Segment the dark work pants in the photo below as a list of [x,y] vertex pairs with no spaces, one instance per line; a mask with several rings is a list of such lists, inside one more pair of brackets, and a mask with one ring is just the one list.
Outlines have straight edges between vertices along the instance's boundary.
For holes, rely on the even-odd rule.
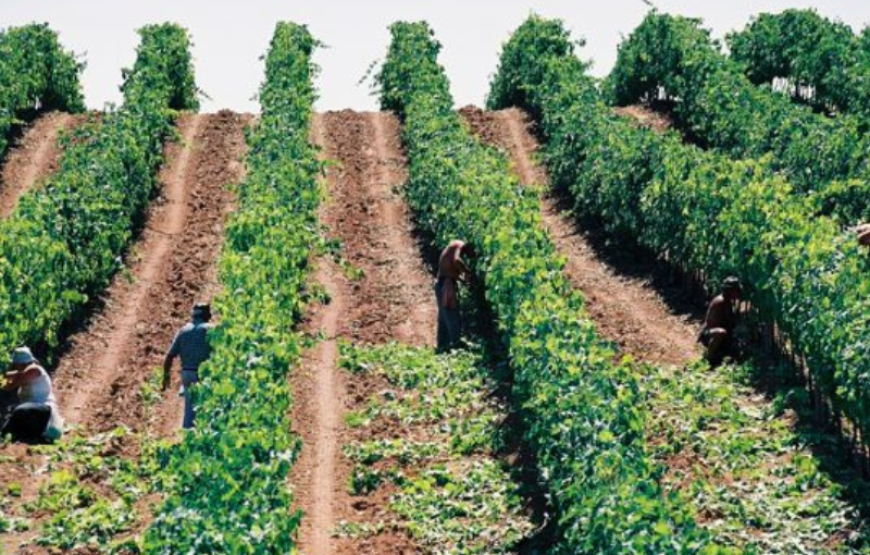
[[3,427],[2,435],[11,435],[15,441],[32,442],[42,440],[51,417],[51,408],[49,405],[40,403],[23,403],[14,409]]
[[184,387],[184,406],[183,429],[192,429],[194,426],[194,421],[195,411],[193,405],[193,400],[191,388],[198,382],[198,374],[197,370],[188,370],[182,370],[182,383]]
[[461,336],[461,321],[459,309],[457,308],[452,309],[444,307],[442,301],[442,281],[439,280],[435,287],[436,302],[438,307],[437,352],[446,352],[459,347]]

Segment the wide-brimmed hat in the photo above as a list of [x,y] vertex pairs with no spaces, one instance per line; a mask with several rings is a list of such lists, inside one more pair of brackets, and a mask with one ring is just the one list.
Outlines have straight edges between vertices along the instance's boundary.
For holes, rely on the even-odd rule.
[[31,351],[28,347],[21,347],[17,348],[13,351],[12,360],[12,364],[30,364],[35,362],[36,360]]

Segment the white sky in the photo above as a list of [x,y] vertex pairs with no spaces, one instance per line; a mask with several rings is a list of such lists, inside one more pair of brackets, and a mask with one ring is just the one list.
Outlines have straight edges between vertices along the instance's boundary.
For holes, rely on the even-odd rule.
[[[597,2],[574,0],[431,1],[393,0],[348,1],[330,0],[150,0],[146,1],[72,0],[0,0],[0,26],[18,25],[34,21],[46,21],[61,34],[62,44],[83,56],[87,63],[83,81],[88,106],[100,109],[107,101],[119,102],[120,68],[132,65],[137,38],[135,29],[145,24],[172,20],[186,26],[192,34],[198,85],[212,98],[203,102],[203,111],[225,108],[241,111],[257,111],[254,96],[263,76],[260,56],[265,53],[276,20],[290,20],[307,24],[315,35],[329,46],[316,57],[323,70],[317,84],[321,93],[318,109],[376,109],[377,103],[367,85],[357,85],[371,63],[382,58],[389,42],[388,25],[395,20],[429,20],[443,46],[441,61],[449,74],[457,104],[482,103],[503,42],[531,11],[564,19],[576,37],[585,37],[588,43],[581,55],[594,61],[594,74],[605,75],[613,65],[620,36],[627,35],[641,20],[647,9],[641,0],[612,0]],[[763,11],[778,11],[788,7],[816,7],[822,14],[840,19],[858,29],[870,22],[870,0],[743,0],[713,1],[691,0],[653,0],[661,10],[703,18],[716,36],[745,25],[751,15]]]

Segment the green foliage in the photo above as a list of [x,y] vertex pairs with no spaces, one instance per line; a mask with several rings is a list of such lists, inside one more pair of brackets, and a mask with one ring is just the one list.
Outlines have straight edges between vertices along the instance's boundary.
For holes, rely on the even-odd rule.
[[[38,533],[31,541],[55,551],[59,549],[106,553],[114,552],[119,536],[127,536],[119,541],[136,543],[130,536],[140,516],[137,506],[146,494],[150,493],[161,478],[156,465],[156,455],[160,446],[146,437],[136,437],[140,457],[131,459],[121,454],[127,441],[134,439],[126,428],[118,428],[109,432],[86,437],[76,431],[57,444],[32,447],[37,453],[45,455],[45,463],[37,474],[47,473],[47,479],[43,480],[37,498],[23,505],[23,509],[36,519],[41,516],[49,517],[40,523]],[[17,518],[12,525],[25,522],[25,518]]]
[[298,440],[291,434],[288,414],[291,400],[286,373],[298,360],[305,340],[291,330],[304,309],[309,255],[319,240],[316,210],[320,200],[318,178],[322,169],[308,140],[308,128],[314,98],[312,52],[317,44],[305,27],[289,23],[278,23],[266,61],[266,79],[260,91],[262,114],[257,126],[249,135],[248,173],[239,190],[238,208],[228,226],[220,263],[220,279],[224,292],[215,303],[223,321],[209,336],[213,354],[200,371],[200,383],[192,390],[197,416],[196,428],[166,454],[166,474],[174,478],[167,483],[165,500],[143,540],[143,552],[154,554],[197,553],[295,553],[295,537],[301,516],[293,507],[286,479],[298,452]]
[[79,75],[83,67],[70,52],[64,51],[58,40],[57,33],[49,28],[47,24],[33,24],[0,31],[0,155],[4,154],[8,146],[8,136],[12,126],[33,116],[38,109],[80,112],[85,108],[79,82]]
[[857,113],[866,129],[870,112],[870,90],[866,87],[870,74],[870,53],[864,52],[859,38],[847,24],[825,18],[813,9],[789,9],[777,14],[763,13],[754,18],[743,31],[732,33],[727,36],[731,58],[741,64],[747,76],[753,83],[772,85],[776,79],[786,79],[795,97],[819,110]]
[[823,215],[835,218],[841,223],[858,222],[866,222],[870,217],[870,179],[853,179],[833,181],[822,190],[811,194],[808,198],[810,208],[815,215]]
[[157,97],[170,109],[195,111],[199,109],[198,91],[195,81],[190,50],[192,46],[188,33],[176,24],[167,24],[148,25],[139,30],[141,41],[133,69],[124,71],[125,81],[121,88],[126,105],[139,106],[148,103],[150,98]]
[[349,494],[353,496],[364,496],[376,490],[382,483],[386,477],[384,472],[380,470],[361,465],[355,465],[352,471],[348,488]]
[[130,240],[135,223],[140,219],[154,190],[157,169],[162,161],[163,141],[172,131],[173,113],[170,109],[173,91],[180,85],[172,80],[183,78],[175,72],[168,76],[162,69],[188,63],[186,82],[193,80],[186,31],[174,25],[161,25],[144,28],[135,71],[128,72],[125,87],[126,102],[122,108],[87,124],[67,146],[60,168],[44,186],[25,195],[10,218],[0,223],[0,363],[6,361],[12,348],[22,344],[56,345],[61,324],[73,317],[90,296],[101,291],[121,265],[120,258]]
[[[400,397],[392,390],[384,391],[371,399],[359,418],[363,426],[377,419],[390,419],[403,426],[418,425],[433,425],[447,420],[449,426],[456,424],[463,427],[449,430],[457,441],[463,441],[471,445],[485,440],[471,431],[484,428],[495,418],[491,412],[482,410],[484,384],[480,379],[478,367],[465,359],[445,357],[434,357],[430,353],[398,345],[390,345],[377,349],[355,349],[348,345],[342,345],[342,367],[353,373],[367,372],[376,367],[393,384],[404,389],[413,389],[422,396]],[[387,444],[379,446],[376,451],[400,458],[405,449]],[[427,450],[424,444],[414,446],[418,454]],[[457,418],[465,413],[477,413],[474,417]]]
[[[393,38],[385,64],[379,75],[383,108],[396,110],[404,119],[403,137],[409,157],[411,175],[406,195],[420,225],[441,244],[460,236],[474,246],[479,256],[473,263],[497,320],[497,329],[509,349],[516,398],[522,403],[526,440],[536,456],[542,482],[548,490],[559,525],[560,539],[551,553],[577,554],[654,553],[720,553],[678,500],[664,492],[658,480],[660,469],[647,457],[644,438],[645,418],[637,377],[638,369],[629,361],[614,363],[614,351],[598,338],[579,293],[572,289],[562,271],[563,265],[541,224],[537,195],[522,188],[511,174],[506,158],[471,138],[453,109],[448,82],[436,58],[439,47],[426,23],[396,23],[391,27]],[[499,78],[501,98],[521,98],[535,91],[527,87],[509,91],[524,75],[520,69]],[[524,36],[548,47],[566,35],[551,28],[543,33]],[[530,60],[511,47],[516,36],[508,44],[513,60]],[[563,45],[554,52],[570,52],[572,47]]]
[[[843,500],[841,489],[820,466],[818,454],[826,452],[826,443],[835,440],[829,436],[816,437],[792,425],[793,409],[808,411],[808,403],[792,402],[786,407],[768,403],[757,395],[751,387],[739,383],[740,376],[750,375],[751,367],[729,367],[712,373],[702,362],[675,370],[668,367],[648,376],[645,390],[651,394],[646,403],[657,416],[648,431],[653,454],[668,470],[666,481],[669,486],[688,492],[687,498],[720,542],[739,548],[742,553],[860,553],[868,545],[868,530],[854,505]],[[867,484],[850,488],[861,503],[866,499]],[[776,409],[789,410],[789,418],[783,418]],[[786,395],[797,399],[806,391],[799,387],[797,396]]]
[[529,525],[517,515],[520,502],[515,485],[498,462],[491,459],[474,459],[448,464],[433,464],[418,475],[409,479],[391,501],[391,509],[405,521],[408,533],[427,549],[428,553],[448,553],[458,555],[514,553],[518,544],[529,532]]
[[[849,232],[842,232],[837,222],[812,212],[819,207],[796,195],[782,177],[772,176],[763,162],[733,161],[682,143],[673,133],[658,134],[614,115],[599,97],[581,63],[572,56],[549,57],[544,52],[534,62],[548,70],[543,80],[534,72],[524,85],[536,111],[542,114],[541,128],[546,138],[546,158],[553,185],[572,194],[579,214],[597,218],[606,231],[631,238],[689,272],[701,272],[708,280],[708,289],[713,291],[724,276],[735,273],[745,281],[748,300],[763,321],[774,323],[798,355],[805,359],[814,381],[840,414],[846,415],[865,434],[870,433],[870,391],[865,385],[870,368],[870,343],[865,339],[870,320],[870,261]],[[540,20],[533,17],[516,32],[506,48],[531,48],[530,36],[536,36]]]
[[67,470],[62,470],[53,473],[41,491],[39,498],[33,509],[51,514],[50,518],[44,525],[35,543],[44,546],[49,546],[65,550],[84,547],[98,548],[107,545],[114,536],[129,530],[136,520],[136,513],[131,503],[121,499],[111,501],[96,492],[93,488],[81,484],[78,476]]
[[[674,116],[703,147],[712,147],[735,158],[758,158],[770,152],[772,168],[782,171],[801,192],[823,190],[831,180],[870,175],[868,164],[870,142],[862,135],[860,119],[850,116],[830,118],[814,113],[809,107],[793,105],[786,97],[757,87],[745,76],[737,63],[725,57],[698,20],[658,13],[653,11],[619,48],[618,61],[606,83],[607,94],[618,104],[667,99],[674,102]],[[867,204],[863,203],[857,208],[867,211]]]
[[60,511],[58,514],[54,514],[46,525],[37,543],[44,546],[52,546],[64,550],[85,546],[96,548],[107,545],[108,539],[122,532],[129,530],[130,526],[135,523],[136,516],[130,505],[125,504],[119,500],[111,503],[99,497],[86,507]]
[[[344,453],[354,464],[349,490],[352,495],[366,495],[387,487],[393,516],[378,524],[346,522],[339,527],[338,534],[358,536],[377,534],[385,529],[400,529],[415,539],[425,554],[514,553],[518,545],[531,531],[532,525],[523,513],[520,486],[511,479],[510,470],[496,457],[495,448],[500,442],[501,415],[498,406],[487,393],[492,387],[488,370],[476,354],[466,351],[438,355],[432,349],[389,344],[375,347],[341,346],[341,365],[349,372],[383,377],[390,388],[371,398],[372,417],[367,424],[375,438],[345,445]],[[385,434],[379,430],[399,430],[398,434]],[[391,410],[377,410],[388,405]]]

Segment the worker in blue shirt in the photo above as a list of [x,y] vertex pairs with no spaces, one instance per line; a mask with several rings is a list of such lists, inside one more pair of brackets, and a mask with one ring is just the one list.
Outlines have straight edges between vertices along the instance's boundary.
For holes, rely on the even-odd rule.
[[163,387],[164,391],[168,388],[173,361],[177,357],[181,357],[181,379],[184,390],[184,408],[183,429],[192,429],[194,422],[194,408],[192,404],[191,387],[198,382],[198,373],[200,366],[210,357],[211,349],[207,339],[208,331],[212,329],[210,304],[198,303],[193,306],[191,321],[184,326],[175,337],[164,360]]

